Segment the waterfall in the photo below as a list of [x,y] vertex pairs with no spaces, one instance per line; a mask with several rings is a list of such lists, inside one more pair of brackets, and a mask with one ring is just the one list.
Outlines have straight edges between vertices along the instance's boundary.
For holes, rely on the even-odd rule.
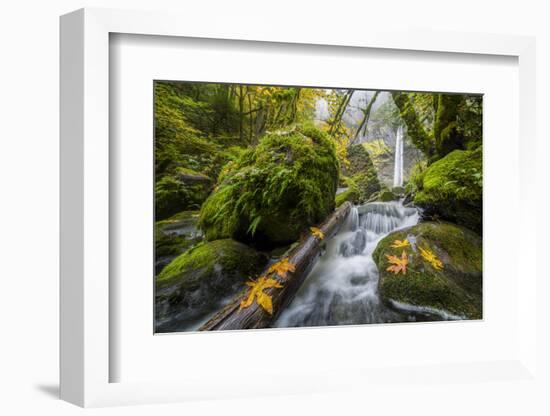
[[378,292],[378,270],[372,255],[379,241],[393,231],[414,225],[419,221],[419,213],[417,209],[403,206],[401,201],[369,203],[353,208],[339,232],[327,242],[325,252],[313,267],[294,299],[277,320],[274,326],[285,327],[400,322],[422,320],[421,314],[409,312],[403,313],[387,307],[380,299]]
[[403,126],[399,126],[396,133],[395,155],[394,164],[394,178],[393,185],[394,187],[399,186],[399,187],[403,185]]

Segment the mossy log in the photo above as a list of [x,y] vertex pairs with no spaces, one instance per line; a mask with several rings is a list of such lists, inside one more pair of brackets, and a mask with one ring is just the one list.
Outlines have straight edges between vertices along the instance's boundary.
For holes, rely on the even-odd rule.
[[[278,279],[282,285],[282,288],[268,288],[263,292],[268,294],[272,299],[274,313],[271,315],[263,309],[255,302],[247,308],[240,309],[240,302],[246,297],[246,290],[239,294],[232,302],[219,312],[200,328],[201,331],[220,330],[256,329],[269,327],[277,318],[280,313],[292,300],[321,252],[323,241],[311,235],[302,238],[298,244],[292,249],[288,255],[289,262],[295,265],[295,271],[288,274],[284,281],[274,274],[270,277]],[[325,220],[319,228],[327,239],[336,234],[346,219],[352,206],[350,202],[345,202]],[[263,275],[268,273],[269,267],[265,269]]]

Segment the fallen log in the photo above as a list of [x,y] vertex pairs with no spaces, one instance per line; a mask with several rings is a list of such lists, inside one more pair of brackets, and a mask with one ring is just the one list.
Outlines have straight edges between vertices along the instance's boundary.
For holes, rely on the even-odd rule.
[[[271,296],[273,308],[272,316],[255,302],[246,308],[240,309],[240,302],[246,298],[248,290],[243,291],[224,308],[215,315],[198,330],[202,331],[248,329],[268,328],[277,318],[282,311],[292,300],[308,274],[321,252],[324,240],[332,237],[337,233],[347,217],[352,206],[350,202],[345,202],[323,222],[319,228],[325,236],[323,240],[309,233],[301,239],[297,245],[291,249],[287,255],[288,261],[295,266],[294,272],[288,272],[285,279],[273,272],[268,276],[278,280],[282,287],[265,289],[264,293]],[[266,276],[269,272],[268,266],[262,275]]]

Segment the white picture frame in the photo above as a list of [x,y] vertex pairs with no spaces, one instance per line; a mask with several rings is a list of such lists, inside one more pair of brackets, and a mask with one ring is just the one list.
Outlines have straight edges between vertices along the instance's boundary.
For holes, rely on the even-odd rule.
[[[536,217],[527,211],[536,193],[529,179],[535,172],[535,96],[536,88],[535,65],[535,40],[529,37],[464,33],[443,33],[387,27],[384,31],[374,29],[358,32],[351,28],[336,34],[317,29],[305,30],[290,27],[281,32],[278,27],[267,24],[251,29],[246,36],[234,34],[230,22],[220,21],[210,28],[176,14],[98,9],[83,9],[61,17],[61,340],[61,398],[82,407],[179,401],[203,398],[236,397],[266,393],[267,388],[245,378],[235,381],[231,374],[220,374],[218,380],[192,378],[183,381],[111,382],[109,367],[116,358],[110,349],[110,271],[109,234],[110,220],[109,95],[109,36],[116,33],[173,37],[219,39],[255,42],[277,42],[282,44],[331,45],[335,47],[373,48],[389,50],[426,51],[445,54],[500,55],[517,58],[519,69],[519,132],[520,196],[519,207],[521,232],[517,255],[525,273],[517,292],[519,332],[517,354],[505,360],[456,364],[451,362],[402,370],[416,375],[410,379],[437,380],[440,373],[467,382],[479,383],[481,378],[471,375],[481,373],[490,378],[523,381],[527,379],[537,381],[536,267],[526,241],[535,241]],[[370,368],[368,372],[343,368],[331,370],[331,377],[318,377],[319,373],[295,374],[288,380],[288,374],[270,374],[269,385],[285,385],[283,393],[318,392],[342,389],[342,378],[366,385],[380,377],[380,370]],[[392,375],[400,374],[400,369],[392,369]]]

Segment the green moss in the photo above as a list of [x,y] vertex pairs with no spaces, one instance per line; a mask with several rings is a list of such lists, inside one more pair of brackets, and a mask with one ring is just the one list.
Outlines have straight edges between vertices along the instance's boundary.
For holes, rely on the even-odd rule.
[[195,181],[199,181],[210,182],[211,180],[208,176],[200,172],[195,171],[195,170],[184,167],[178,167],[177,169],[176,167],[176,172],[179,176],[184,178],[188,178]]
[[216,276],[221,273],[229,279],[237,279],[244,281],[255,274],[266,262],[266,257],[245,245],[230,239],[201,243],[179,256],[163,269],[156,281],[157,288],[161,289],[178,283],[180,289],[190,289]]
[[385,189],[381,191],[378,197],[378,200],[384,202],[394,201],[398,199],[398,196],[388,189]]
[[[380,275],[379,288],[382,299],[387,302],[394,301],[421,307],[429,307],[472,319],[479,319],[482,315],[482,247],[481,238],[468,229],[453,224],[428,222],[392,233],[380,241],[373,254],[374,259],[378,266]],[[408,254],[409,263],[406,274],[396,274],[386,271],[389,264],[386,255],[400,255],[404,249]],[[439,271],[435,269],[421,257],[418,247],[431,250],[444,264],[443,269]],[[409,239],[413,247],[402,249],[392,248],[390,244],[397,240]]]
[[380,191],[381,187],[380,183],[378,179],[377,173],[374,167],[373,167],[365,171],[357,174],[352,177],[357,186],[359,193],[359,202],[364,202],[368,200],[374,193]]
[[155,318],[157,330],[161,332],[173,331],[205,317],[222,307],[225,301],[229,299],[245,288],[244,283],[250,278],[256,277],[267,263],[267,256],[241,243],[229,239],[201,243],[180,255],[164,268],[156,280],[155,303]]
[[367,150],[362,144],[350,146],[347,152],[348,167],[342,165],[342,170],[343,174],[350,178],[353,182],[354,187],[348,186],[349,188],[345,196],[338,195],[337,206],[347,200],[355,203],[367,201],[371,195],[380,190],[380,184],[378,178],[376,169]]
[[335,207],[334,197],[338,181],[338,165],[334,147],[326,134],[309,126],[289,132],[269,134],[263,137],[256,148],[243,153],[238,160],[223,168],[218,187],[202,206],[200,217],[200,226],[205,232],[207,240],[229,237],[245,242],[261,245],[281,245],[296,240],[303,229],[324,219]]
[[348,189],[335,196],[335,202],[337,207],[338,207],[347,201],[354,203],[354,204],[359,202],[361,195],[359,188],[355,181],[349,177],[341,176],[341,184]]
[[166,175],[156,182],[155,189],[155,216],[156,220],[163,220],[179,212],[186,210],[195,210],[199,209],[203,201],[207,198],[210,188],[209,182],[201,181],[186,181],[176,176]]
[[409,180],[405,188],[407,193],[415,193],[421,189],[423,184],[424,175],[427,168],[427,162],[424,160],[415,164],[411,169]]
[[421,187],[416,194],[414,201],[417,205],[425,209],[425,215],[434,216],[458,223],[481,233],[482,229],[482,146],[474,151],[468,151],[456,150],[429,166],[423,175]]
[[168,257],[177,256],[201,240],[195,233],[195,226],[198,219],[198,211],[183,211],[167,219],[155,223],[155,258],[158,259]]
[[349,163],[348,167],[343,166],[342,169],[345,175],[352,176],[370,171],[374,169],[374,165],[368,152],[363,144],[357,144],[349,147],[347,151],[347,159]]
[[464,98],[459,94],[439,94],[437,98],[435,119],[434,120],[434,132],[436,151],[438,155],[445,155],[456,149],[460,149],[464,148],[464,138],[458,133],[457,126],[457,117],[459,107]]

